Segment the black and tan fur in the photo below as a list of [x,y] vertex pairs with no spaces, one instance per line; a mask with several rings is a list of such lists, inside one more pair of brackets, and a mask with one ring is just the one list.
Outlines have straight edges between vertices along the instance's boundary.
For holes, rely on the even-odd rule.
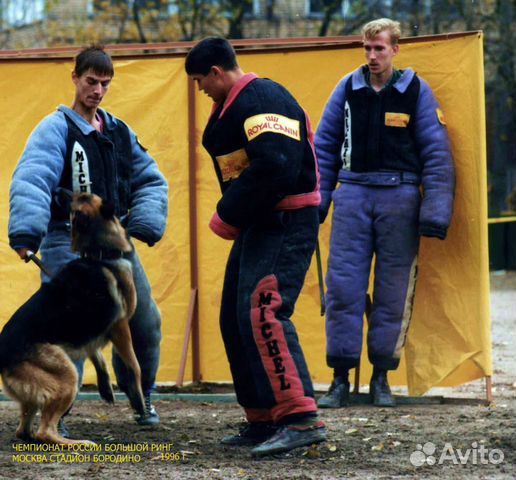
[[[140,415],[144,413],[144,402],[141,387],[141,371],[133,349],[129,323],[136,307],[136,294],[130,262],[122,257],[122,253],[130,252],[132,248],[124,229],[114,214],[113,208],[105,204],[97,195],[81,194],[74,197],[71,203],[72,249],[80,253],[82,257],[69,263],[48,283],[44,283],[36,293],[13,315],[0,334],[0,371],[5,392],[21,405],[20,424],[15,434],[20,438],[58,444],[91,443],[87,440],[70,440],[59,435],[57,429],[58,420],[71,407],[77,392],[78,375],[71,359],[90,357],[96,368],[100,395],[111,403],[114,398],[105,361],[100,350],[110,339],[126,366],[134,373],[128,395],[132,406]],[[39,428],[35,433],[33,425],[37,411],[42,411]]]

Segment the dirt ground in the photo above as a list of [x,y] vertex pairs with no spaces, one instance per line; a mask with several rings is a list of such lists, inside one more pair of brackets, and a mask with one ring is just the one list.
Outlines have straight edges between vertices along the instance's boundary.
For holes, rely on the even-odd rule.
[[328,441],[316,447],[301,448],[289,453],[258,460],[252,459],[248,448],[222,447],[218,442],[221,437],[234,431],[243,420],[241,409],[235,403],[221,403],[159,400],[154,402],[163,420],[157,428],[140,427],[129,420],[130,410],[124,400],[109,408],[97,400],[77,402],[68,424],[73,434],[92,440],[98,444],[97,451],[36,451],[34,445],[20,443],[14,436],[17,420],[17,406],[11,402],[0,402],[0,479],[7,479],[158,479],[163,478],[196,479],[278,479],[289,478],[318,480],[352,478],[487,478],[491,479],[516,478],[515,392],[516,386],[514,371],[516,364],[516,273],[495,272],[491,274],[492,296],[494,383],[494,403],[487,406],[476,400],[484,398],[484,384],[481,380],[456,389],[432,389],[431,395],[446,395],[446,403],[438,404],[400,405],[394,410],[376,408],[361,404],[342,409],[321,412],[328,427]]

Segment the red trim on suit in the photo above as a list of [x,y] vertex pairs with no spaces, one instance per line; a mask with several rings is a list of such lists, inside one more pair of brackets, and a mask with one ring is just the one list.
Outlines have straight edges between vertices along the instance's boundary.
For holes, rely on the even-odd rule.
[[229,107],[230,107],[235,100],[243,89],[250,83],[258,77],[255,73],[249,73],[244,75],[234,84],[225,100],[223,108],[219,116],[220,119]]
[[[241,92],[247,85],[258,77],[255,73],[249,73],[243,75],[233,86],[230,90],[229,93],[224,102],[224,105],[219,115],[219,119],[223,116],[226,111],[232,104]],[[220,102],[212,104],[212,109],[210,114],[210,118],[213,115],[220,105]]]
[[295,364],[288,347],[281,321],[276,318],[276,313],[282,305],[282,300],[279,292],[277,279],[275,275],[268,275],[259,282],[251,297],[251,319],[253,334],[265,371],[270,382],[277,405],[270,410],[275,422],[284,416],[289,414],[316,411],[316,405],[313,398],[304,396],[304,389]]
[[225,222],[221,219],[217,212],[215,212],[212,217],[209,223],[209,228],[217,235],[224,239],[229,240],[233,240],[240,234],[240,229]]
[[310,192],[297,195],[292,195],[288,196],[283,199],[275,206],[275,210],[293,210],[302,208],[310,206],[319,206],[321,202],[320,190]]
[[259,422],[271,422],[272,418],[271,413],[269,409],[248,408],[244,408],[246,414],[246,418],[248,422],[252,423]]

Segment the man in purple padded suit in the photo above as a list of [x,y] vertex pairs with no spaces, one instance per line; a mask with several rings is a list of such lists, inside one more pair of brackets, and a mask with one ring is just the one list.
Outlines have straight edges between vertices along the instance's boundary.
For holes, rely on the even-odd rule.
[[361,353],[363,320],[372,258],[375,254],[374,290],[367,341],[369,359],[374,368],[370,384],[371,402],[377,406],[386,407],[395,405],[387,380],[387,372],[398,367],[411,315],[417,268],[417,257],[420,235],[445,239],[452,213],[454,186],[454,171],[444,117],[428,84],[411,69],[398,70],[393,67],[393,60],[399,49],[400,24],[389,19],[378,19],[363,26],[363,42],[367,63],[344,77],[335,88],[326,106],[316,134],[315,144],[321,172],[321,189],[320,222],[324,221],[333,199],[334,205],[327,278],[327,364],[334,369],[334,379],[329,392],[317,402],[320,408],[336,408],[346,406],[349,398],[348,371],[358,365]]

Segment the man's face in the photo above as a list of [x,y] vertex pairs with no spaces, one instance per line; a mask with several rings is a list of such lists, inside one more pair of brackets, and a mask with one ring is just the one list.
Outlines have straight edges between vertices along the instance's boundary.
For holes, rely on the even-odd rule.
[[100,104],[109,87],[112,77],[110,76],[98,75],[91,69],[79,76],[74,71],[72,74],[72,79],[76,87],[76,102],[78,102],[88,109],[94,109]]
[[197,83],[199,91],[203,92],[208,96],[216,103],[218,103],[225,100],[227,94],[223,77],[223,71],[218,67],[213,66],[206,75],[198,74],[192,74],[191,76],[192,80]]
[[393,62],[393,57],[398,53],[399,47],[398,45],[392,46],[391,43],[389,31],[382,31],[372,39],[364,38],[363,42],[367,63],[372,74],[379,75],[391,69]]

